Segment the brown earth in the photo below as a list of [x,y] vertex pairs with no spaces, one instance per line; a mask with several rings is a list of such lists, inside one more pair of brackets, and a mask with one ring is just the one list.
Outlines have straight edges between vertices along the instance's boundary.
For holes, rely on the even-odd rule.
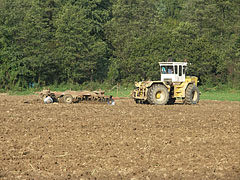
[[200,101],[199,105],[188,106],[184,105],[176,105],[156,106],[135,104],[131,99],[124,99],[116,100],[116,106],[110,106],[106,104],[94,103],[62,104],[44,104],[36,100],[37,96],[14,96],[0,95],[0,179],[83,179],[127,179],[131,180],[150,179],[226,179],[236,180],[240,178],[240,102],[216,101]]

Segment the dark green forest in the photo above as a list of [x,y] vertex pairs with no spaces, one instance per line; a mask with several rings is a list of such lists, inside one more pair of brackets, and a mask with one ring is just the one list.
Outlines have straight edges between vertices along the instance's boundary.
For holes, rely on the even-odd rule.
[[170,56],[178,62],[186,59],[191,64],[188,71],[189,74],[198,76],[202,85],[213,86],[224,84],[232,88],[240,89],[240,0],[0,0],[0,89],[28,88],[31,82],[39,86],[70,84],[80,85],[87,82],[107,82],[113,85],[117,83],[130,83],[141,80],[159,80],[159,61],[166,61]]

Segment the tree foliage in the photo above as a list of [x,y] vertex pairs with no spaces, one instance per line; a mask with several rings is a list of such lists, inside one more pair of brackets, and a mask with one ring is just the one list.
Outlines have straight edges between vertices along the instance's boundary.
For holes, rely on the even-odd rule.
[[188,60],[191,64],[188,73],[199,77],[202,84],[209,85],[227,84],[232,87],[240,88],[240,0],[214,0],[210,1],[204,0],[123,0],[70,0],[66,1],[60,0],[0,0],[0,88],[8,89],[19,88],[26,88],[33,83],[41,85],[46,85],[66,83],[79,84],[89,81],[108,81],[114,84],[118,82],[131,82],[150,79],[155,80],[159,79],[159,61],[165,61],[171,57],[178,61]]

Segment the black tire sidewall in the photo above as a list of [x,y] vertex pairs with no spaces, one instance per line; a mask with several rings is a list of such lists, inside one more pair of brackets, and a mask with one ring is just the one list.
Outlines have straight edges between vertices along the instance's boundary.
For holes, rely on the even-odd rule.
[[[200,94],[198,88],[194,85],[189,85],[187,90],[186,95],[187,97],[186,98],[188,101],[188,103],[193,104],[197,104],[198,103],[200,98]],[[196,91],[197,94],[195,95],[197,96],[195,101],[193,98],[193,93],[194,95]]]

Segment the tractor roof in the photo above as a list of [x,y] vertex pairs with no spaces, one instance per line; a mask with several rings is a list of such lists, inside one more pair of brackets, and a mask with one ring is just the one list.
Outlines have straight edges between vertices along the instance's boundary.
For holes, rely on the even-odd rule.
[[187,62],[159,62],[159,65],[162,66],[171,66],[178,65],[187,66]]

